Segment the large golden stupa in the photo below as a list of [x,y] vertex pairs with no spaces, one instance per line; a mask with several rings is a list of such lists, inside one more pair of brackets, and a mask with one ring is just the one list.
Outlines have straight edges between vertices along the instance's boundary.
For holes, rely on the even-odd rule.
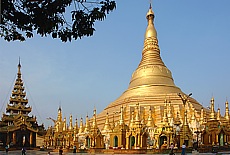
[[[200,111],[202,107],[196,100],[183,93],[180,88],[175,85],[171,72],[165,65],[161,58],[160,53],[160,49],[158,43],[157,34],[156,30],[154,26],[154,13],[151,6],[146,16],[148,24],[145,34],[144,41],[144,46],[142,52],[142,58],[137,68],[133,73],[127,90],[125,90],[123,94],[113,102],[108,105],[97,117],[98,125],[101,129],[103,127],[107,113],[109,113],[109,118],[114,118],[115,122],[119,119],[119,110],[122,105],[125,109],[125,114],[124,118],[126,123],[128,124],[131,117],[131,113],[136,105],[139,104],[143,120],[148,117],[146,113],[150,106],[152,111],[155,124],[162,122],[163,116],[163,110],[166,104],[169,104],[172,108],[171,112],[174,119],[175,120],[178,112],[182,121],[184,114],[183,110],[185,105],[182,101],[183,98],[188,98],[188,109],[188,114],[193,113],[198,119],[200,116]],[[179,93],[182,96],[178,96]]]
[[93,151],[100,150],[102,147],[105,154],[116,154],[116,151],[122,154],[121,149],[126,153],[128,152],[133,154],[135,151],[139,154],[151,149],[152,151],[162,149],[167,149],[173,143],[178,149],[184,142],[187,147],[202,146],[212,147],[213,145],[222,146],[229,144],[230,136],[230,130],[229,109],[228,102],[225,103],[225,117],[221,116],[219,108],[217,114],[214,109],[214,98],[211,99],[210,106],[210,110],[203,108],[195,99],[191,98],[191,94],[187,95],[181,91],[181,89],[175,85],[170,71],[165,65],[160,56],[160,50],[158,44],[157,33],[154,26],[154,15],[151,6],[147,14],[148,25],[146,30],[141,62],[133,74],[128,88],[120,97],[106,107],[100,114],[96,115],[96,108],[93,112],[93,116],[90,121],[87,114],[84,126],[82,117],[79,129],[77,120],[74,127],[72,127],[72,115],[70,118],[70,128],[67,128],[66,119],[62,122],[61,109],[59,109],[57,121],[55,120],[55,126],[49,128],[46,137],[44,141],[46,146],[70,148],[73,144],[82,149],[92,149],[97,148]]

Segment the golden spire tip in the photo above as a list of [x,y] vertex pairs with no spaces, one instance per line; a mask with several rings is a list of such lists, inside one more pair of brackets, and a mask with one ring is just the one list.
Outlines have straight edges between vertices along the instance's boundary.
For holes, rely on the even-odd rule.
[[152,9],[152,0],[150,0],[150,9]]

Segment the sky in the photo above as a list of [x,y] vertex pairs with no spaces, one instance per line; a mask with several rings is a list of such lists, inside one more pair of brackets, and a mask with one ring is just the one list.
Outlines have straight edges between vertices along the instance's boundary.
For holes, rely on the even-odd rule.
[[[57,112],[59,105],[62,108],[63,116],[69,118],[71,113],[74,119],[82,117],[85,119],[86,115],[92,116],[94,107],[97,109],[98,114],[110,103],[120,96],[128,87],[133,72],[137,67],[141,59],[145,31],[147,25],[146,16],[149,6],[149,0],[117,0],[117,6],[116,10],[109,14],[105,20],[96,23],[96,33],[91,37],[85,37],[80,40],[64,43],[57,39],[53,39],[49,36],[45,38],[37,35],[32,39],[28,39],[24,42],[8,42],[0,38],[0,106],[1,114],[5,111],[5,107],[9,100],[17,72],[18,59],[21,58],[21,67],[22,76],[29,101],[28,105],[33,107],[31,114],[36,115],[39,123],[44,123],[46,127],[54,124],[47,117],[57,118]],[[226,100],[230,101],[230,60],[230,0],[195,0],[191,1],[177,0],[168,1],[164,0],[153,0],[152,4],[155,15],[154,23],[158,34],[158,39],[161,52],[161,56],[165,64],[171,71],[176,85],[186,94],[193,93],[192,97],[205,106],[209,106],[210,100],[213,96],[215,100],[215,109],[220,108],[223,116]]]

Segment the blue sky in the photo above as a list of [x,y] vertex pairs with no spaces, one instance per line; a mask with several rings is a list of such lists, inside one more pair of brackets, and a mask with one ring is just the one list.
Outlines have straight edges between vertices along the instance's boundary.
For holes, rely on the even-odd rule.
[[[70,114],[79,119],[81,116],[85,119],[87,113],[91,116],[93,112],[93,108],[96,107],[98,113],[104,109],[108,104],[116,99],[127,89],[132,72],[136,69],[140,61],[144,38],[144,35],[147,24],[145,17],[149,7],[149,0],[117,0],[117,9],[109,15],[105,21],[96,23],[96,31],[94,36],[71,42],[72,43],[63,43],[59,40],[55,40],[49,37],[45,38],[35,35],[35,37],[24,42],[7,42],[0,38],[0,103],[1,113],[5,111],[5,106],[9,99],[17,71],[18,58],[21,57],[23,79],[25,84],[29,105],[33,107],[32,114],[37,115],[38,123],[45,123],[46,127],[53,123],[45,118],[49,117],[56,118],[59,105],[62,107],[63,115],[68,118]],[[230,15],[230,0],[195,0],[191,1],[177,0],[178,1],[155,0],[153,3],[153,10],[155,14],[155,26],[158,33],[159,44],[161,51],[161,56],[165,64],[171,71],[176,85],[181,88],[183,92],[188,93],[192,92],[195,99],[205,106],[208,106],[212,95],[215,99],[215,109],[221,107],[221,113],[224,114],[224,104],[227,98],[230,103],[230,83],[229,79],[230,73],[230,38]]]

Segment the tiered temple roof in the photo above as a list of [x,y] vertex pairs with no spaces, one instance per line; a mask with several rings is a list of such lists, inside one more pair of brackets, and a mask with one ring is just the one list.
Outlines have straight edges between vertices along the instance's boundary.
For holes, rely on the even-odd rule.
[[[36,146],[36,134],[44,134],[45,130],[43,125],[39,126],[37,122],[36,116],[29,116],[30,112],[32,111],[32,107],[28,105],[28,99],[26,98],[26,94],[24,84],[22,79],[21,68],[20,60],[19,59],[18,70],[16,80],[8,103],[6,106],[6,113],[3,113],[0,123],[0,134],[4,135],[6,136],[2,136],[0,140],[5,144],[11,143],[16,146]],[[30,133],[30,140],[27,140],[23,145],[21,139],[23,136],[27,138],[29,137],[28,133]]]

